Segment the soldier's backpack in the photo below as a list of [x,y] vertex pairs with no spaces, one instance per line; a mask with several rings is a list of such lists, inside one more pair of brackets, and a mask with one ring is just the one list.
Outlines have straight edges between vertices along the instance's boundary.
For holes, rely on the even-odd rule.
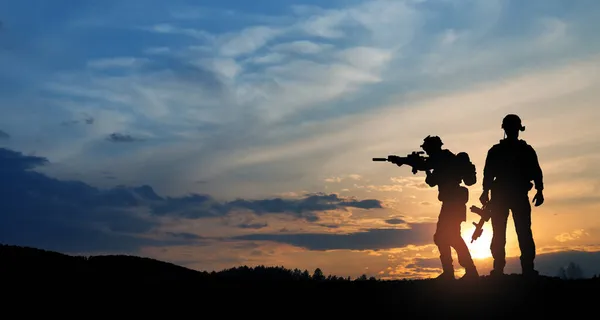
[[470,186],[474,185],[477,181],[476,174],[476,169],[475,165],[471,161],[469,155],[465,152],[460,152],[456,155],[457,165],[457,169],[460,172],[462,180],[465,184],[465,185]]

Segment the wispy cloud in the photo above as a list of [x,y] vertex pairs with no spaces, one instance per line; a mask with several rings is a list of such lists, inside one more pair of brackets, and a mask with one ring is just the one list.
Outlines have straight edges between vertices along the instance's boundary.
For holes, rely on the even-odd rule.
[[120,68],[125,68],[138,66],[149,60],[140,58],[132,57],[116,57],[118,58],[113,58],[93,60],[89,61],[87,64],[89,67],[97,69]]
[[[209,12],[190,8],[182,10],[171,19],[146,20],[146,25],[133,25],[130,32],[161,36],[161,42],[154,41],[138,49],[147,56],[120,55],[97,58],[86,61],[97,70],[91,77],[79,72],[64,73],[46,88],[61,97],[59,101],[82,100],[76,106],[62,108],[67,112],[86,110],[97,115],[102,109],[117,111],[121,117],[131,117],[122,128],[109,130],[117,124],[109,118],[99,120],[98,127],[79,138],[100,139],[116,131],[143,132],[164,136],[152,146],[163,149],[169,143],[169,151],[161,154],[187,159],[187,163],[161,167],[159,171],[173,170],[155,178],[173,176],[169,189],[183,191],[188,185],[172,186],[193,171],[197,180],[206,180],[241,164],[231,163],[224,154],[238,150],[276,148],[273,156],[291,154],[278,146],[298,145],[297,141],[319,135],[324,143],[310,143],[314,151],[321,144],[326,151],[333,144],[341,148],[349,136],[325,128],[342,128],[337,124],[350,125],[341,115],[382,109],[391,104],[403,111],[409,101],[422,100],[416,92],[441,90],[480,81],[483,75],[491,79],[523,70],[520,66],[540,55],[550,64],[571,45],[584,41],[582,33],[577,33],[587,22],[556,13],[525,20],[520,33],[497,38],[510,27],[510,19],[518,19],[511,4],[494,1],[486,3],[455,1],[436,4],[416,1],[370,1],[352,6],[327,9],[299,6],[293,14],[285,13],[285,19],[250,19],[230,30],[215,32],[206,17],[191,20],[182,18],[182,12]],[[386,128],[408,126],[405,119],[390,125],[380,124],[377,129],[367,128],[365,138],[374,139],[374,133]],[[136,152],[130,159],[119,157],[119,166],[125,167],[146,155]],[[410,114],[414,124],[430,119],[420,112]],[[148,149],[148,161],[165,162]],[[101,72],[108,66],[129,70],[109,73]],[[480,43],[485,43],[487,50],[475,50]],[[210,125],[210,130],[202,131],[203,124]],[[464,21],[461,26],[452,21]],[[202,169],[198,169],[197,163],[203,163]],[[276,160],[271,156],[262,159]]]
[[301,234],[254,234],[235,237],[235,239],[243,240],[250,240],[271,241],[287,243],[311,250],[362,250],[369,249],[373,250],[403,247],[410,245],[423,245],[430,242],[431,234],[435,229],[435,224],[415,224],[409,229],[375,229],[362,232],[347,234],[326,234],[322,233],[314,234],[305,233]]
[[140,140],[131,136],[132,135],[117,133],[111,133],[107,138],[108,141],[115,142],[131,142],[140,141]]

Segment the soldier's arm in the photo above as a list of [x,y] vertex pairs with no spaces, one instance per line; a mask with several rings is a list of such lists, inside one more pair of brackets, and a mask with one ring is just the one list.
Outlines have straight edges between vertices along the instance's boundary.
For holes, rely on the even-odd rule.
[[543,178],[543,174],[536,151],[530,145],[530,154],[532,166],[531,169],[532,170],[531,175],[532,179],[534,182],[535,188],[537,191],[541,191],[544,189]]
[[493,146],[488,152],[486,157],[485,164],[483,170],[482,186],[484,192],[488,192],[490,190],[495,177],[493,165],[494,150],[495,150]]
[[427,178],[426,176],[425,182],[431,187],[434,187],[438,185],[438,184],[435,173],[430,172],[430,170],[425,170]]

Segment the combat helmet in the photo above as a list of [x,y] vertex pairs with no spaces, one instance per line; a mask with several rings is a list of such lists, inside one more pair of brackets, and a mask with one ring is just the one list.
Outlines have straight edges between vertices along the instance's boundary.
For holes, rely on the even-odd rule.
[[432,136],[428,135],[424,140],[422,145],[420,147],[424,149],[431,147],[436,148],[436,147],[440,147],[444,144],[439,136]]
[[518,128],[521,131],[525,131],[525,126],[523,126],[521,120],[519,116],[515,114],[507,114],[503,119],[501,128],[504,129],[514,128]]

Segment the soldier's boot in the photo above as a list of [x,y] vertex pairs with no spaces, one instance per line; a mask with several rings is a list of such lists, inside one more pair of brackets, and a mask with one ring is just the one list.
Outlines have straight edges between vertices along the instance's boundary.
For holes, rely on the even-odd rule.
[[539,272],[534,269],[534,265],[533,262],[527,262],[523,261],[521,262],[522,270],[522,276],[529,278],[534,278],[538,276],[539,274]]
[[464,280],[471,280],[479,278],[479,274],[472,258],[465,243],[461,240],[455,247],[457,250],[459,262],[461,266],[465,268],[465,274],[459,279]]
[[500,277],[504,275],[504,270],[502,269],[492,269],[490,272],[490,277],[496,278]]
[[435,280],[447,281],[451,281],[456,279],[453,271],[444,271],[434,279],[437,279]]
[[436,280],[440,280],[449,281],[455,280],[454,270],[453,265],[451,261],[442,261],[442,265],[443,271],[437,278],[436,276]]
[[500,259],[494,259],[493,266],[493,268],[490,273],[490,277],[496,277],[494,278],[500,277],[504,275],[504,271],[505,261]]
[[525,277],[530,278],[534,278],[538,276],[539,276],[539,272],[537,270],[531,269],[529,270],[523,270],[522,275]]
[[466,268],[465,271],[466,271],[464,275],[459,279],[461,280],[474,280],[479,279],[479,274],[475,266],[471,266],[473,267]]

